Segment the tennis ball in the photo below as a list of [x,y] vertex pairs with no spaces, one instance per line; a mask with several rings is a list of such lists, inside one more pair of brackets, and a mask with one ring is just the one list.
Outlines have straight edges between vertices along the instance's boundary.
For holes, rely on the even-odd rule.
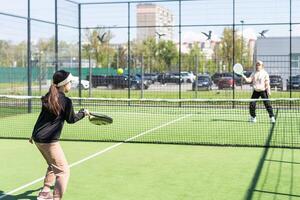
[[117,74],[120,75],[124,74],[123,73],[123,69],[122,68],[118,68],[117,70]]

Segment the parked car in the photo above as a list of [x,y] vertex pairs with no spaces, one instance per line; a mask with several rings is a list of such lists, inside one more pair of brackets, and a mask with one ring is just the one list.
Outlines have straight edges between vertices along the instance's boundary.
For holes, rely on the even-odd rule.
[[72,83],[71,81],[71,85],[73,88],[77,88],[81,87],[81,88],[86,90],[89,89],[90,85],[89,81],[85,80],[81,80],[81,84],[79,84],[79,77],[74,76]]
[[293,76],[291,77],[291,81],[287,80],[287,88],[289,91],[290,87],[292,89],[300,89],[300,75],[296,75],[298,76]]
[[218,89],[223,89],[232,88],[235,82],[233,78],[234,77],[222,77],[218,82]]
[[282,90],[283,90],[283,81],[281,76],[279,75],[271,75],[269,76],[270,80],[270,86],[272,90],[272,88],[276,88]]
[[179,83],[184,81],[182,80],[184,79],[180,78],[179,73],[161,73],[163,74],[159,74],[157,78],[157,81],[163,84],[168,83],[175,83],[179,84]]
[[181,75],[183,82],[188,83],[193,83],[196,77],[192,72],[184,72],[186,71],[182,72],[181,71]]
[[149,87],[152,83],[152,81],[150,80],[143,80],[143,85],[142,83],[142,79],[138,76],[131,76],[132,81],[131,81],[132,83],[131,88],[134,89],[142,89],[142,85],[143,87],[143,89],[148,89]]
[[150,77],[148,78],[153,82],[151,83],[155,83],[157,81],[158,73],[146,73],[144,74],[146,77]]
[[214,84],[218,85],[219,80],[223,78],[224,77],[232,77],[233,75],[232,73],[228,72],[221,73],[217,72],[218,73],[213,74],[211,77]]
[[253,72],[251,71],[244,71],[244,75],[247,77],[250,77],[251,76]]
[[192,90],[194,91],[200,89],[202,89],[211,90],[212,88],[213,83],[211,77],[208,75],[198,75],[197,80],[194,81],[192,85]]
[[[219,81],[220,80],[224,77],[233,77],[233,73],[229,72],[225,72],[223,73],[217,73],[213,74],[211,78],[212,78],[214,84],[215,83],[217,86]],[[235,76],[234,74],[235,83],[237,86],[241,86],[243,84],[249,84],[244,81],[240,75],[235,74]],[[251,77],[249,76],[253,73],[250,71],[245,71],[244,74],[246,77]]]
[[[152,73],[144,73],[143,79],[148,81],[152,84],[154,84],[157,80],[158,74]],[[142,78],[142,75],[140,74],[135,75],[138,76],[140,78]]]
[[143,86],[144,89],[148,89],[150,84],[150,82],[146,80],[145,79],[143,83],[142,82],[140,78],[137,76],[130,76],[130,80],[128,83],[128,77],[127,75],[111,76],[101,76],[93,75],[92,78],[92,86],[95,87],[101,86],[105,86],[110,89],[123,88],[127,88],[129,87],[133,89],[141,89],[143,84],[144,87]]

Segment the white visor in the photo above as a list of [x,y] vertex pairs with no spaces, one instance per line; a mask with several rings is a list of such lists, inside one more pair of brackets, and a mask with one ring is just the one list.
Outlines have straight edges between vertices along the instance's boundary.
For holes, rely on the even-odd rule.
[[70,73],[66,79],[56,85],[59,87],[63,86],[70,82],[74,80],[74,78],[71,73]]

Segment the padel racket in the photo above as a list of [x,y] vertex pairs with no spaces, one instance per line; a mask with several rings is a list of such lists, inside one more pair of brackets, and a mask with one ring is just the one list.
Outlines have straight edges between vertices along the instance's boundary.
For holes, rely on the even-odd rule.
[[89,120],[92,123],[96,125],[107,125],[113,123],[113,119],[110,117],[102,114],[96,113],[90,113]]
[[240,63],[236,63],[233,68],[233,71],[237,74],[239,75],[243,75],[243,67]]

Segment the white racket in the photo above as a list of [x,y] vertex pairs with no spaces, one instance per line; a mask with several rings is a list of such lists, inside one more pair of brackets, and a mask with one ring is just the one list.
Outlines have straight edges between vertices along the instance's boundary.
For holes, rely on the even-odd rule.
[[241,75],[243,75],[243,70],[244,72],[243,67],[240,63],[236,63],[233,68],[233,70],[236,74]]

